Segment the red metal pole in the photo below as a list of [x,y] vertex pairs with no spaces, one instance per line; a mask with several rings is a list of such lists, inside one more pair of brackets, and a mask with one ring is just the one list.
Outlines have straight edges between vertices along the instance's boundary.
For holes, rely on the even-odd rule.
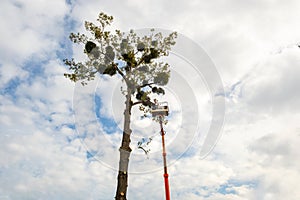
[[170,193],[168,177],[167,168],[166,155],[166,151],[164,137],[165,133],[163,129],[162,121],[162,117],[160,117],[160,124],[162,139],[162,147],[163,151],[162,156],[163,154],[164,171],[164,180],[165,186],[166,200],[170,200]]

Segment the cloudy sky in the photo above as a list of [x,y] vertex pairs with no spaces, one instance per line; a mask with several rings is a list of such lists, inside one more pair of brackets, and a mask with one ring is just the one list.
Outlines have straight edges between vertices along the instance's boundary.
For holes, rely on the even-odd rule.
[[[84,32],[83,21],[95,21],[100,11],[114,16],[113,28],[123,30],[153,28],[177,31],[182,36],[178,44],[187,44],[191,41],[198,46],[190,50],[179,45],[169,59],[172,68],[172,75],[165,99],[169,101],[172,114],[166,127],[171,191],[172,199],[185,200],[260,200],[300,200],[300,166],[298,146],[300,142],[300,78],[300,2],[296,0],[281,1],[277,0],[229,0],[199,1],[133,0],[115,1],[93,0],[47,0],[1,0],[0,13],[0,113],[0,200],[49,199],[79,199],[102,200],[113,199],[115,194],[119,144],[121,136],[123,100],[120,91],[120,79],[100,77],[83,88],[62,77],[67,70],[61,61],[65,58],[85,59],[81,46],[73,46],[67,37],[72,32]],[[133,137],[129,179],[128,199],[164,199],[163,177],[158,126],[147,119],[140,120],[138,111],[133,111]],[[137,147],[137,141],[153,138],[149,147],[151,151],[148,157]],[[222,129],[210,141],[205,142],[210,136],[209,130],[218,120],[223,123]],[[200,153],[206,145],[216,147],[206,156]],[[224,85],[216,88],[211,85],[219,81]],[[225,103],[225,115],[222,114],[222,103]],[[192,65],[200,70],[195,74]]]

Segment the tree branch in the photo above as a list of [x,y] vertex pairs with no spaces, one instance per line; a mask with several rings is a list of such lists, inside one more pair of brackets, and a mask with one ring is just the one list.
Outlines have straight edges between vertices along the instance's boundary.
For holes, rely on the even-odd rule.
[[136,66],[139,66],[144,60],[145,56],[149,55],[145,52],[144,52]]
[[141,100],[136,102],[135,102],[131,104],[133,106],[144,103],[150,103],[150,105],[148,105],[150,108],[152,108],[150,107],[156,104],[150,100],[144,100],[146,101]]
[[129,84],[128,80],[123,72],[118,68],[117,64],[115,64],[115,67],[118,72],[122,77],[125,81],[127,85]]
[[146,155],[148,155],[148,151],[143,148],[142,146],[138,146],[138,148],[143,150],[144,151]]
[[153,85],[155,83],[148,83],[144,84],[138,87],[139,88],[144,88],[144,87]]
[[142,104],[144,102],[142,101],[139,101],[132,103],[132,106],[139,105],[137,104]]

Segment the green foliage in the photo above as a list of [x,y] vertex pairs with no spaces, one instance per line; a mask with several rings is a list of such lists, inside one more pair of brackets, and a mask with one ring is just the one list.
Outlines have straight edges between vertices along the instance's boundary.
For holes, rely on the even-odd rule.
[[93,49],[97,48],[96,47],[96,44],[94,42],[90,41],[88,41],[85,45],[85,49],[87,53],[91,53]]
[[122,54],[123,59],[126,63],[127,64],[127,68],[125,68],[126,72],[130,71],[133,68],[137,66],[137,62],[135,57],[135,53],[133,51],[129,51],[129,52]]
[[136,99],[141,100],[142,100],[143,95],[144,97],[145,92],[143,91],[138,91],[136,95]]
[[91,22],[85,22],[85,29],[90,33],[89,35],[77,33],[71,33],[70,36],[71,41],[77,44],[84,45],[84,49],[83,53],[87,54],[87,59],[83,62],[77,62],[73,59],[65,59],[64,63],[69,67],[70,73],[65,73],[65,77],[74,82],[80,81],[84,86],[89,81],[94,79],[96,74],[113,76],[120,75],[126,84],[127,87],[130,91],[142,105],[150,107],[152,104],[150,97],[150,93],[161,94],[165,94],[164,90],[155,86],[163,86],[168,83],[170,75],[169,65],[164,62],[159,62],[158,58],[169,55],[169,51],[171,50],[171,46],[175,45],[175,40],[177,36],[176,31],[166,36],[161,33],[156,33],[153,28],[149,36],[139,36],[132,30],[126,34],[120,30],[110,31],[105,29],[112,24],[113,17],[103,13],[100,13],[97,20],[99,24],[95,24]]
[[139,51],[144,51],[146,46],[145,45],[144,43],[140,42],[139,44],[138,42],[137,49]]
[[169,76],[170,76],[169,72],[162,71],[164,72],[159,72],[155,75],[154,80],[153,80],[155,84],[159,85],[163,85],[162,86],[167,84],[169,80]]
[[107,66],[106,68],[103,72],[103,74],[107,74],[111,76],[115,75],[117,70],[116,69],[117,66],[113,63],[109,65],[108,64],[108,68]]
[[164,89],[160,87],[153,87],[152,90],[153,93],[159,94],[163,94],[164,96],[165,92]]
[[107,46],[105,50],[105,56],[104,60],[105,64],[111,63],[114,59],[115,58],[115,54],[112,46]]

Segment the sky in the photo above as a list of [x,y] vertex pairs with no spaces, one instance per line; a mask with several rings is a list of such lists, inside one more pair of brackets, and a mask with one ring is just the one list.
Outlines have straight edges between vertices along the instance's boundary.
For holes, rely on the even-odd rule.
[[[300,143],[300,94],[299,89],[300,77],[300,2],[296,0],[281,1],[277,0],[215,0],[211,1],[197,0],[180,1],[154,0],[127,0],[119,1],[89,0],[51,0],[1,0],[0,13],[0,158],[0,200],[73,199],[105,200],[114,198],[116,186],[118,151],[121,139],[124,99],[120,91],[121,83],[120,78],[98,77],[86,86],[72,83],[62,75],[69,70],[61,61],[65,58],[86,59],[81,46],[74,45],[67,39],[71,32],[84,32],[84,21],[95,21],[101,11],[115,17],[111,30],[119,29],[125,32],[131,29],[147,31],[151,27],[165,32],[177,31],[181,37],[167,61],[171,64],[171,78],[164,97],[159,97],[161,101],[168,101],[171,113],[165,128],[171,195],[172,199],[185,200],[282,200],[300,200],[300,164],[298,147]],[[159,126],[147,118],[141,119],[137,108],[132,113],[132,151],[129,173],[128,199],[164,199],[163,175]],[[148,156],[136,146],[138,141],[148,140],[152,139]]]

